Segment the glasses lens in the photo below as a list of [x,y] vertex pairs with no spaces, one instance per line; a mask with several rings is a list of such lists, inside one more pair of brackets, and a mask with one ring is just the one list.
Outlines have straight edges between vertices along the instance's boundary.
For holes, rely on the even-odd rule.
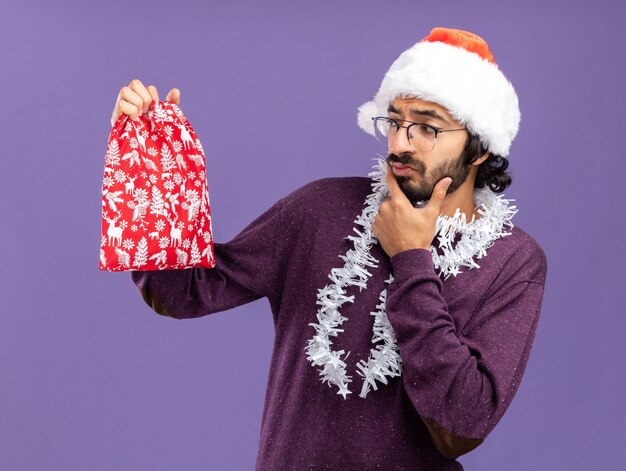
[[435,129],[427,125],[421,124],[415,124],[410,126],[409,133],[411,143],[414,149],[424,152],[428,152],[434,148],[436,137],[436,133]]
[[[377,141],[382,145],[386,147],[388,146],[388,136],[390,131],[390,127],[391,121],[385,118],[376,118],[374,121],[375,136]],[[392,131],[393,134],[393,128]]]

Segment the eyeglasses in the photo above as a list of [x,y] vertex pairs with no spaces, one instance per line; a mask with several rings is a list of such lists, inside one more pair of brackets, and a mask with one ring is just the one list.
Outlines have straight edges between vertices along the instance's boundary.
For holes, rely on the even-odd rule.
[[[394,138],[401,128],[406,128],[407,134],[407,138],[415,151],[428,152],[433,150],[439,133],[465,130],[468,128],[462,128],[446,130],[436,128],[431,125],[386,117],[373,117],[376,140],[383,145],[388,147],[390,141]],[[407,126],[400,126],[399,122],[411,123]]]

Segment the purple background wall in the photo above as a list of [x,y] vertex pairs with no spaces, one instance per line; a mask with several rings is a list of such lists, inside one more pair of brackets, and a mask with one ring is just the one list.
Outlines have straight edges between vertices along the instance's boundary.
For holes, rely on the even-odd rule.
[[162,100],[171,86],[181,89],[181,105],[200,137],[208,158],[208,179],[216,241],[226,242],[280,197],[310,181],[327,176],[367,175],[377,144],[356,126],[356,108],[372,97],[392,60],[436,25],[470,29],[488,40],[500,66],[517,88],[522,112],[521,130],[512,148],[511,161],[514,183],[505,195],[518,201],[516,224],[534,236],[548,253],[549,273],[541,321],[524,380],[508,412],[482,446],[460,459],[468,470],[622,469],[626,455],[621,432],[626,423],[624,238],[624,67],[626,12],[623,2],[494,2],[473,2],[179,2],[110,2],[87,6],[87,2],[0,2],[1,164],[0,431],[0,470],[238,470],[253,469],[273,335],[271,315],[266,299],[197,320],[179,321],[155,315],[142,301],[128,274],[99,272],[100,191],[110,115],[119,89],[135,78],[157,86]]

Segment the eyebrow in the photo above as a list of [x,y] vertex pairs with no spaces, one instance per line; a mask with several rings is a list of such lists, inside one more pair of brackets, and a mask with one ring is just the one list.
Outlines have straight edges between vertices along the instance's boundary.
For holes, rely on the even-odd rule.
[[[410,109],[410,111],[413,115],[424,116],[428,116],[439,120],[445,123],[451,123],[446,119],[433,110],[428,110]],[[388,113],[393,113],[400,114],[400,111],[396,109],[391,103],[388,108]]]

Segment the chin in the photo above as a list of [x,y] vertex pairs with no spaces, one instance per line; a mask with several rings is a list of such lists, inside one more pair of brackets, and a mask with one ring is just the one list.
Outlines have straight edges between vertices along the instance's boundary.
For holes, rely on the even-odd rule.
[[404,193],[407,197],[413,206],[420,201],[427,201],[431,198],[434,187],[430,186],[425,183],[421,184],[414,184],[406,183],[400,186]]

